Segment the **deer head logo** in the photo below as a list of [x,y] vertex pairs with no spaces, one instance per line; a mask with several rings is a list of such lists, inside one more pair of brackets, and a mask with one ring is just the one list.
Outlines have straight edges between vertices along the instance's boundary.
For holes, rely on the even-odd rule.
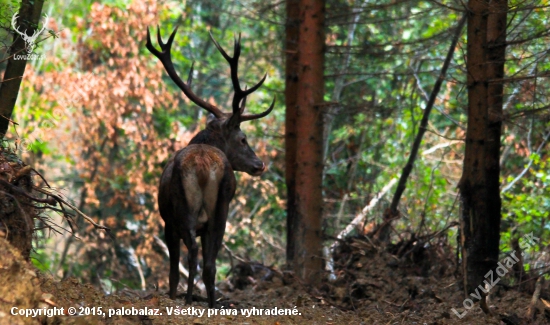
[[43,32],[48,21],[48,15],[45,15],[45,20],[42,29],[38,30],[39,29],[35,30],[31,36],[28,36],[26,33],[27,29],[23,32],[19,31],[17,26],[16,25],[16,21],[18,17],[18,16],[17,12],[12,18],[12,26],[15,31],[19,34],[20,34],[22,38],[26,43],[26,47],[28,54],[31,54],[34,49],[36,45],[35,43],[39,35]]

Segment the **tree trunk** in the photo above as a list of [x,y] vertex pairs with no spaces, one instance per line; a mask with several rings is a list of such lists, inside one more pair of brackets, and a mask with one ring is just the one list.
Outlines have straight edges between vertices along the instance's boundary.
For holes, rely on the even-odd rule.
[[463,172],[459,185],[461,200],[461,234],[464,277],[464,288],[466,296],[475,291],[476,286],[481,285],[486,273],[496,268],[498,259],[500,234],[501,204],[499,185],[500,166],[499,168],[501,122],[503,102],[503,84],[493,80],[503,78],[504,72],[507,4],[506,0],[487,1],[469,0],[467,60],[468,114],[468,125],[466,135],[466,145]]
[[[25,60],[15,60],[13,56],[14,53],[22,54],[25,50],[26,44],[19,34],[15,34],[13,43],[9,50],[9,55],[12,55],[7,64],[4,74],[3,81],[0,85],[0,140],[4,137],[8,130],[11,117],[17,98],[27,61]],[[27,35],[32,35],[37,28],[41,15],[44,0],[22,0],[19,15],[17,21],[18,29],[22,31],[26,31]]]
[[286,26],[286,38],[285,45],[286,61],[285,72],[286,76],[285,85],[285,104],[286,108],[285,123],[285,175],[287,190],[287,237],[286,256],[287,264],[290,268],[293,260],[295,246],[294,243],[295,238],[293,230],[296,228],[296,193],[295,189],[296,165],[296,123],[298,76],[298,49],[299,27],[300,23],[299,18],[299,0],[286,0],[287,19]]
[[313,284],[321,278],[316,273],[322,271],[322,238],[321,234],[322,214],[323,128],[323,112],[324,81],[323,77],[324,69],[324,1],[314,0],[300,0],[300,20],[298,49],[299,55],[297,98],[296,133],[297,137],[296,166],[296,217],[294,233],[295,237],[293,263],[295,274],[307,283]]

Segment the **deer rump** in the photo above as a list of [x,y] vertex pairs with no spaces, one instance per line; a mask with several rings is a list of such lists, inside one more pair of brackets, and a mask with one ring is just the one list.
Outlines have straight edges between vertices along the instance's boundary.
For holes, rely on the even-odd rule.
[[[165,222],[166,231],[175,232],[181,240],[190,232],[199,237],[207,228],[219,226],[223,232],[225,228],[226,216],[217,214],[217,204],[226,204],[234,197],[236,180],[231,165],[223,152],[217,148],[206,144],[193,144],[176,152],[163,171],[159,188],[159,208],[161,216]],[[230,198],[227,202],[218,202],[220,197]],[[227,182],[234,185],[227,187],[222,185]],[[229,193],[220,193],[229,189]]]

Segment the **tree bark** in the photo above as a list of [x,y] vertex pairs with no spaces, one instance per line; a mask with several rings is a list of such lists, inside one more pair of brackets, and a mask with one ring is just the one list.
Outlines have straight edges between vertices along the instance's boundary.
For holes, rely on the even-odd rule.
[[461,197],[461,234],[465,295],[474,292],[476,287],[482,283],[487,272],[496,268],[498,259],[500,234],[501,207],[499,174],[500,170],[499,164],[502,108],[503,104],[503,85],[499,83],[490,83],[491,80],[500,79],[504,76],[507,0],[485,1],[469,0],[467,60],[468,114],[468,125],[466,135],[466,145],[462,177],[458,185]]
[[296,202],[295,241],[294,259],[293,263],[295,274],[306,283],[315,284],[321,277],[316,273],[322,270],[322,209],[323,203],[322,194],[323,148],[323,110],[322,106],[324,93],[324,14],[325,8],[324,1],[316,0],[300,0],[300,21],[298,49],[299,53],[297,100],[296,133],[297,137],[296,166]]
[[[25,42],[19,34],[15,34],[13,43],[9,50],[9,55],[13,56],[8,61],[4,74],[3,81],[0,85],[0,140],[4,137],[8,130],[11,117],[17,98],[27,61],[25,60],[15,60],[14,54],[23,52],[26,46]],[[20,31],[24,31],[31,36],[36,29],[40,19],[44,0],[22,0],[19,12],[17,22]]]
[[296,192],[295,188],[296,166],[296,123],[298,76],[298,52],[299,28],[300,24],[299,15],[299,0],[286,0],[286,6],[287,18],[285,47],[286,61],[285,72],[286,76],[285,83],[285,104],[286,108],[285,123],[285,175],[287,191],[287,238],[286,255],[287,265],[291,266],[293,261],[295,245],[294,244],[295,238],[294,233],[296,217]]

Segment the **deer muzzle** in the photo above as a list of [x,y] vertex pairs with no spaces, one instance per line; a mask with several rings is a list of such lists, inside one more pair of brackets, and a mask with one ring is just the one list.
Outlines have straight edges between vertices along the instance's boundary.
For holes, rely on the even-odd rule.
[[259,162],[261,163],[256,166],[254,166],[251,175],[254,176],[259,176],[263,174],[266,169],[265,163],[263,162]]

